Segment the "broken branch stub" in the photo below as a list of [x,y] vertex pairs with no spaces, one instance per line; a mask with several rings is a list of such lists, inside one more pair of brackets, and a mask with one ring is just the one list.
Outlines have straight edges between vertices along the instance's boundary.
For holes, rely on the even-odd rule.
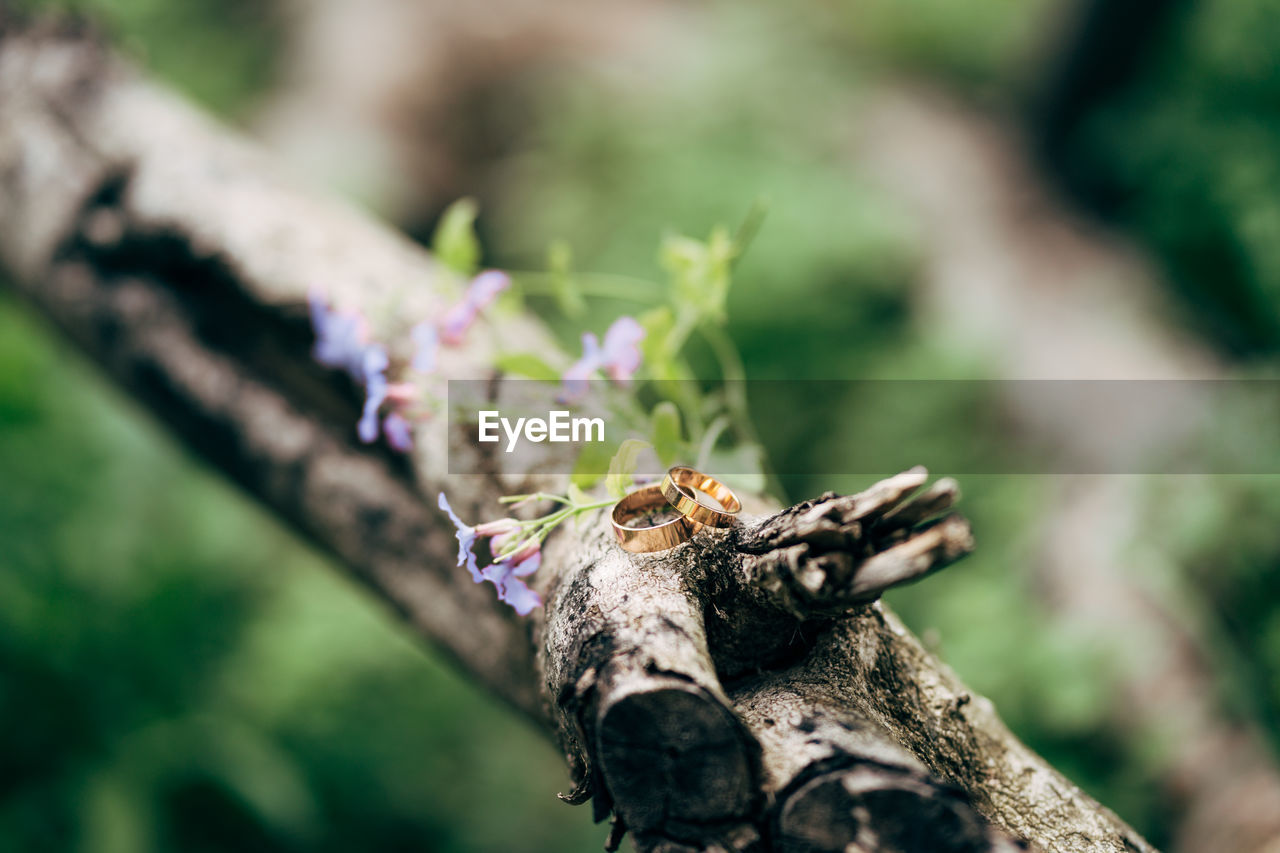
[[[601,522],[581,541],[554,543],[548,552],[548,562],[571,559],[578,568],[548,595],[541,660],[561,742],[571,756],[580,799],[592,794],[603,799],[596,818],[602,818],[611,804],[627,827],[640,833],[662,829],[674,837],[697,835],[693,827],[730,824],[751,815],[757,795],[757,746],[738,719],[722,689],[708,650],[699,589],[675,562],[659,555],[631,555],[617,548]],[[576,550],[571,556],[561,550],[566,544]]]
[[968,522],[958,515],[945,515],[959,498],[956,482],[943,479],[916,494],[927,481],[927,471],[918,467],[882,481],[855,495],[841,496],[830,493],[747,524],[724,537],[698,545],[697,564],[735,566],[725,577],[708,572],[712,643],[721,675],[731,676],[763,666],[772,666],[802,651],[814,631],[876,599],[887,589],[913,582],[950,565],[972,551],[974,543]]

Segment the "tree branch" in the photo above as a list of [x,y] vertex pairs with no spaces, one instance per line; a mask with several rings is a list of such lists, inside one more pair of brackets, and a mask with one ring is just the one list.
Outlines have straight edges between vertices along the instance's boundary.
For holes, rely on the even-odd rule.
[[[432,498],[445,482],[459,512],[474,519],[501,494],[530,490],[488,459],[483,476],[445,478],[449,439],[440,420],[422,425],[411,460],[357,444],[352,427],[361,400],[349,380],[312,362],[304,305],[308,286],[323,282],[334,299],[375,319],[394,359],[407,358],[407,318],[436,316],[443,303],[438,272],[427,255],[364,217],[293,186],[260,154],[122,66],[83,32],[26,25],[0,16],[0,256],[18,290],[204,457],[334,555],[476,679],[559,737],[577,784],[571,802],[594,796],[599,819],[612,811],[645,850],[1009,850],[1005,832],[1048,850],[1146,850],[1132,831],[1032,755],[874,600],[887,587],[924,577],[972,548],[967,524],[957,517],[932,520],[955,502],[955,484],[945,480],[911,500],[926,474],[915,469],[853,497],[828,496],[784,510],[753,497],[760,514],[727,534],[707,534],[667,553],[632,557],[612,545],[603,511],[550,538],[535,583],[547,607],[521,620],[453,564],[455,545]],[[446,353],[440,370],[450,377],[490,377],[494,351],[479,340]],[[496,336],[545,349],[549,337],[533,320],[501,317]]]

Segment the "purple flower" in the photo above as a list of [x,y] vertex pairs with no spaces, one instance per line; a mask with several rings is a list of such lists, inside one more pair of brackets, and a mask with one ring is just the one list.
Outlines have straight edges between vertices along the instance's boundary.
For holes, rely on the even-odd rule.
[[378,411],[382,401],[379,391],[374,387],[369,387],[361,416],[357,423],[357,433],[361,441],[366,444],[371,444],[377,440],[379,433],[379,422]]
[[440,492],[438,506],[447,513],[456,529],[456,535],[459,545],[457,566],[466,565],[474,582],[479,584],[484,579],[479,570],[473,548],[477,536],[475,528],[466,525],[453,511],[444,493]]
[[582,334],[583,356],[562,374],[562,392],[559,398],[561,402],[571,402],[579,400],[586,395],[588,388],[588,381],[597,370],[601,362],[601,352],[598,339],[594,333],[588,332]]
[[517,577],[508,577],[499,588],[499,598],[508,604],[521,616],[527,615],[535,608],[541,606],[543,602],[538,594],[528,587],[524,581]]
[[459,344],[479,313],[491,303],[499,294],[510,286],[511,282],[508,274],[495,270],[487,270],[476,276],[470,283],[462,300],[447,311],[440,323],[440,337],[446,343],[452,345]]
[[364,349],[359,373],[356,378],[365,385],[366,398],[362,411],[362,415],[357,425],[357,432],[362,442],[371,443],[377,439],[379,431],[379,411],[387,396],[389,386],[385,374],[389,361],[386,353],[380,345],[373,344]]
[[384,403],[389,410],[382,421],[382,431],[389,445],[395,450],[407,453],[413,449],[412,428],[405,411],[418,398],[418,389],[411,383],[388,383],[382,375],[376,374],[368,387],[369,393],[360,426],[362,438],[367,434],[371,435],[367,442],[377,439],[377,413]]
[[[536,560],[532,567],[525,571],[517,571],[516,574],[521,575],[529,574],[535,571],[540,560],[540,544],[535,540],[527,541],[520,547],[508,554],[503,554],[513,539],[519,543],[520,533],[519,523],[512,519],[505,519],[498,522],[492,522],[488,524],[504,524],[508,525],[504,531],[494,536],[491,542],[491,549],[496,561],[518,565],[523,564],[530,560]],[[482,524],[478,530],[482,529],[487,526]]]
[[[521,579],[536,572],[541,563],[541,553],[536,541],[521,548],[513,554],[502,560],[493,563],[482,570],[483,576],[494,584],[497,589],[499,600],[506,602],[521,615],[526,615],[533,609],[542,604],[540,597]],[[495,553],[501,552],[501,548],[496,537],[492,544]]]
[[[394,394],[393,404],[403,405],[408,399],[400,386],[389,384],[386,375],[390,358],[381,344],[368,342],[366,322],[358,314],[336,312],[331,309],[318,288],[313,288],[308,295],[310,314],[316,337],[312,356],[323,366],[342,369],[365,388],[365,399],[357,426],[358,437],[365,443],[376,442],[380,430],[380,411],[386,401]],[[398,412],[391,412],[381,424],[381,428],[393,448],[406,453],[413,445],[408,421]]]
[[639,345],[645,336],[645,330],[633,317],[623,316],[616,319],[606,332],[602,352],[602,365],[611,379],[620,384],[627,384],[640,365],[642,357]]
[[459,544],[458,566],[466,564],[474,582],[480,583],[486,580],[492,582],[497,590],[499,600],[508,604],[521,615],[526,615],[542,603],[540,597],[521,579],[533,573],[540,567],[541,555],[539,544],[535,541],[526,543],[510,554],[481,569],[477,565],[474,546],[479,539],[490,538],[490,549],[496,558],[521,530],[520,523],[514,519],[506,518],[488,522],[472,527],[462,522],[452,510],[445,496],[442,492],[439,498],[439,507],[446,511],[457,530],[456,534]]
[[425,373],[433,372],[436,368],[439,343],[439,335],[434,325],[428,321],[415,325],[411,331],[411,337],[417,349],[410,365],[416,370]]
[[563,391],[560,398],[562,402],[571,402],[582,398],[587,392],[589,379],[600,370],[604,370],[613,381],[624,385],[628,383],[641,363],[641,352],[638,346],[645,336],[645,330],[634,318],[623,316],[614,321],[606,332],[603,347],[594,333],[588,332],[582,335],[583,356],[562,374]]
[[520,530],[520,522],[513,518],[503,518],[492,521],[482,523],[476,526],[477,536],[481,538],[492,538],[491,546],[496,555],[505,545],[508,539]]
[[386,382],[385,372],[389,365],[389,359],[386,351],[380,344],[369,344],[361,350],[358,369],[352,374],[356,379],[366,385],[376,381]]
[[312,288],[307,295],[311,319],[316,338],[312,354],[316,361],[327,367],[343,369],[359,380],[364,361],[367,341],[367,324],[359,314],[336,312],[330,308],[319,288]]
[[[312,288],[308,294],[309,311],[316,338],[312,356],[323,366],[343,369],[365,388],[365,398],[357,425],[357,436],[366,444],[375,442],[381,433],[393,449],[406,453],[413,447],[412,430],[406,407],[416,398],[416,390],[407,383],[390,383],[386,374],[390,363],[387,351],[382,345],[368,341],[368,326],[363,317],[356,312],[339,312],[332,309],[319,288]],[[434,372],[440,343],[458,344],[476,318],[512,282],[504,272],[489,270],[479,274],[470,283],[462,300],[445,314],[440,323],[424,322],[413,327],[411,334],[416,350],[409,366],[421,373]]]
[[392,411],[383,419],[382,429],[388,443],[393,449],[403,453],[410,453],[413,448],[412,430],[408,420],[401,413]]

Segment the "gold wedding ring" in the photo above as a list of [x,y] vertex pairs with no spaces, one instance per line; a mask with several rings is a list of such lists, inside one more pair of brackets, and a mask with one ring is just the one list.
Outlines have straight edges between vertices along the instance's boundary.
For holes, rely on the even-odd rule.
[[[732,490],[719,481],[691,468],[676,465],[668,471],[661,483],[661,492],[665,499],[685,517],[696,524],[719,528],[731,527],[741,509],[741,502]],[[697,496],[699,492],[708,495],[721,505],[717,509],[700,501]]]
[[625,550],[632,553],[645,553],[669,549],[687,540],[703,526],[680,513],[656,525],[637,527],[626,526],[622,523],[648,511],[673,509],[658,485],[650,485],[628,494],[615,505],[611,514],[611,523],[619,545]]

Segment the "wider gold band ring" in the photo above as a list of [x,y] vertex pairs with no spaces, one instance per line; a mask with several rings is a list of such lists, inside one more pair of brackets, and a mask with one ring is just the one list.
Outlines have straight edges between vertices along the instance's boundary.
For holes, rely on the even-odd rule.
[[703,526],[679,513],[673,518],[655,525],[639,527],[624,526],[623,522],[649,510],[668,510],[672,508],[658,485],[649,485],[629,494],[620,500],[614,507],[611,514],[611,522],[616,539],[623,549],[632,553],[645,553],[669,549],[691,538]]
[[[741,502],[732,490],[719,481],[694,469],[676,465],[669,470],[661,483],[661,491],[666,500],[684,516],[697,524],[724,529],[733,525],[741,508]],[[698,491],[707,494],[720,504],[720,508],[714,508],[697,500]]]

